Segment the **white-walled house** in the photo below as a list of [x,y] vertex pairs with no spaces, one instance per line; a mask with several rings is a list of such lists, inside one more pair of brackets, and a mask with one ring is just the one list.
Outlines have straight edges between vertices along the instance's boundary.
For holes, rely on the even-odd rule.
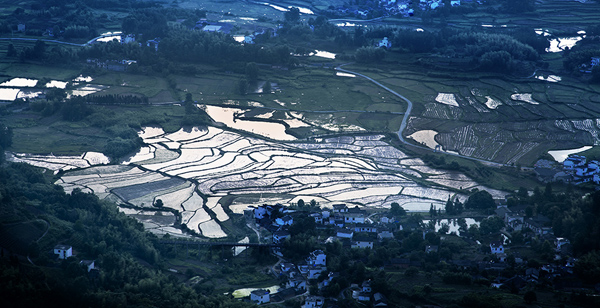
[[292,225],[293,223],[293,219],[291,216],[287,215],[286,216],[278,218],[277,217],[275,221],[278,226]]
[[375,226],[374,225],[361,223],[362,224],[356,224],[354,230],[356,232],[369,232],[376,233],[377,231],[377,227]]
[[343,228],[341,228],[337,230],[336,235],[339,238],[346,238],[351,239],[353,236],[354,232],[351,230]]
[[363,282],[361,286],[362,286],[362,292],[369,293],[373,292],[372,291],[371,284],[371,280],[367,280]]
[[319,224],[323,224],[323,215],[320,213],[311,213],[310,216],[314,218],[315,222],[315,223]]
[[58,255],[58,258],[61,259],[67,259],[67,258],[72,256],[73,255],[72,251],[72,247],[67,245],[56,245],[53,250],[54,254]]
[[333,212],[336,213],[344,213],[348,212],[348,206],[347,208],[346,204],[334,204],[333,207]]
[[95,269],[95,261],[93,260],[83,260],[79,263],[87,269],[87,272],[89,272],[93,269]]
[[279,230],[273,233],[273,242],[276,243],[280,243],[286,239],[290,237],[290,233],[288,231],[284,230]]
[[325,253],[321,250],[316,250],[312,252],[309,258],[309,262],[307,262],[311,265],[321,265],[325,266],[326,264],[326,257]]
[[258,304],[261,304],[270,302],[270,294],[268,290],[261,289],[257,290],[251,291],[250,300]]
[[310,296],[306,298],[304,307],[307,308],[315,308],[322,307],[324,304],[324,297],[318,296]]
[[490,247],[492,255],[493,254],[497,254],[504,253],[504,248],[502,242],[498,241],[495,241],[490,243]]
[[347,223],[358,223],[362,224],[365,222],[365,218],[363,213],[345,213],[344,218],[344,222]]
[[254,209],[254,215],[255,219],[263,219],[267,213],[267,211],[265,207],[260,206]]
[[286,288],[294,288],[297,290],[306,290],[307,288],[307,283],[304,277],[298,276],[300,277],[295,277],[290,279],[286,284]]
[[354,239],[356,240],[352,242],[351,248],[373,248],[373,244],[374,244],[373,240],[369,239]]
[[326,271],[327,269],[325,266],[321,265],[317,265],[315,266],[309,267],[308,278],[309,279],[317,279],[320,275],[321,273]]
[[585,165],[587,160],[585,156],[576,155],[572,154],[573,155],[569,155],[569,157],[563,161],[563,168],[566,170],[573,170],[577,167],[583,166]]
[[385,37],[380,41],[379,42],[377,47],[383,47],[388,49],[391,48],[392,44],[391,43],[387,37]]

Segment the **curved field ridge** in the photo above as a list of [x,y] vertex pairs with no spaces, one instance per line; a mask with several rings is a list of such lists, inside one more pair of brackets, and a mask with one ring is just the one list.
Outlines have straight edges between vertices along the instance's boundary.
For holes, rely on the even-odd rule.
[[[452,192],[444,187],[467,188],[480,186],[463,174],[443,172],[426,167],[420,159],[409,156],[385,142],[382,135],[354,136],[344,136],[332,138],[317,138],[307,141],[275,142],[247,136],[215,127],[201,127],[166,134],[157,129],[147,130],[140,134],[150,147],[156,149],[154,158],[147,160],[139,159],[135,156],[128,160],[128,166],[113,168],[99,166],[68,173],[57,183],[71,190],[77,187],[90,190],[104,198],[116,198],[133,207],[157,211],[157,200],[161,198],[162,210],[178,211],[182,222],[191,230],[206,237],[215,238],[228,236],[220,224],[230,219],[226,209],[239,213],[249,205],[255,205],[263,202],[289,204],[300,197],[307,201],[313,199],[326,206],[341,202],[372,207],[388,207],[393,201],[407,206],[414,211],[427,211],[432,202],[441,208]],[[161,225],[165,220],[143,221],[152,232],[164,232],[175,225]],[[431,177],[432,188],[425,187],[413,181],[413,176],[425,180]],[[140,156],[146,158],[149,152],[139,152]],[[501,192],[491,191],[493,195],[502,196]],[[222,203],[224,195],[230,202]]]

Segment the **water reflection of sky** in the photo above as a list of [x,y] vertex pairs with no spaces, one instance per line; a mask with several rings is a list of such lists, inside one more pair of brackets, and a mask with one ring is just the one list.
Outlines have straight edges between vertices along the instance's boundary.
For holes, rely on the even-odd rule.
[[560,150],[548,151],[548,155],[549,154],[558,162],[563,162],[570,154],[574,154],[588,150],[592,148],[592,146],[583,146],[583,147],[575,149],[565,150]]
[[14,78],[10,80],[2,83],[1,82],[0,86],[11,87],[32,87],[36,86],[38,80],[34,79],[22,78]]

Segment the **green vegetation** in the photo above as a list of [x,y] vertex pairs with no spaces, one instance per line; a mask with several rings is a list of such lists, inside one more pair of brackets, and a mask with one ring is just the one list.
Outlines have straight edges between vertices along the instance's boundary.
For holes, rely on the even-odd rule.
[[[66,195],[59,186],[52,185],[40,170],[24,164],[5,164],[0,169],[0,206],[2,249],[0,261],[1,282],[3,286],[1,293],[3,301],[9,305],[54,307],[65,306],[113,307],[121,305],[134,307],[147,305],[151,301],[155,306],[178,305],[193,307],[205,307],[218,304],[218,307],[246,307],[245,303],[236,301],[226,296],[204,293],[202,288],[188,286],[180,283],[177,277],[164,271],[164,260],[156,245],[157,237],[145,232],[141,224],[119,212],[114,204],[98,200],[96,196],[75,190],[71,195]],[[62,261],[53,259],[52,247],[61,243],[67,243],[75,247],[75,256]],[[78,262],[83,259],[93,259],[102,270],[100,275],[89,274]],[[35,265],[27,263],[26,255],[30,256]],[[24,234],[18,230],[29,230]]]

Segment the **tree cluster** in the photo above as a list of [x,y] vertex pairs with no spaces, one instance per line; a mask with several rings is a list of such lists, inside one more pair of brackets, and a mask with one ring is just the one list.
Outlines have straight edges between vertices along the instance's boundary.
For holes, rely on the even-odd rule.
[[[33,242],[26,251],[7,251],[3,248],[0,260],[0,298],[6,307],[140,307],[150,305],[188,307],[248,307],[252,305],[234,299],[228,296],[203,294],[204,290],[183,284],[177,278],[162,271],[160,252],[155,246],[156,237],[145,231],[142,224],[118,211],[114,204],[99,200],[95,195],[76,189],[68,196],[61,187],[50,183],[39,169],[25,164],[9,163],[0,167],[0,215],[14,222],[25,222],[41,218],[49,223],[48,233],[37,242]],[[70,244],[76,249],[76,256],[62,261],[54,261],[50,258],[52,249],[57,243]],[[78,262],[82,259],[96,260],[96,266],[101,269],[99,275],[89,274]],[[20,260],[15,254],[28,255],[36,265]]]

